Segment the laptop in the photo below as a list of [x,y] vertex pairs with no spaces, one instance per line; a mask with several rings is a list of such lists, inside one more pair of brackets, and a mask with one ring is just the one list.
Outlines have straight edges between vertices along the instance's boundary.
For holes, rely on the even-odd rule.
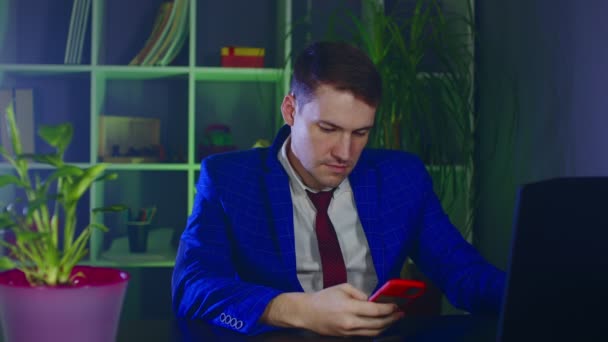
[[497,341],[608,341],[608,177],[581,177],[552,179],[524,185],[519,189],[514,220],[514,226],[503,306],[498,325]]

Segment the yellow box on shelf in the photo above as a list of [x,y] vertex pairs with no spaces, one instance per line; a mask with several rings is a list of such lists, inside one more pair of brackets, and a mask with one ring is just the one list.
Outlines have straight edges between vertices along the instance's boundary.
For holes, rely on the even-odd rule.
[[262,68],[264,64],[265,49],[256,47],[227,46],[221,48],[221,65],[224,67],[247,67]]

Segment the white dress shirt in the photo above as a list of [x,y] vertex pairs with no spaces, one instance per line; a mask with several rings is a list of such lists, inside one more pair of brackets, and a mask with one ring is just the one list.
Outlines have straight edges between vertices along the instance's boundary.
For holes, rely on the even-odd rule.
[[[328,214],[336,232],[347,271],[347,282],[368,295],[370,295],[377,284],[377,277],[367,240],[360,222],[351,187],[347,177],[336,189],[328,209]],[[290,138],[289,136],[284,143],[277,157],[289,176],[290,182],[290,189],[293,205],[293,214],[297,275],[301,285],[305,292],[315,292],[323,289],[323,277],[320,257],[315,229],[316,209],[305,191],[318,192],[306,186],[291,165],[287,157],[287,148],[289,148]]]

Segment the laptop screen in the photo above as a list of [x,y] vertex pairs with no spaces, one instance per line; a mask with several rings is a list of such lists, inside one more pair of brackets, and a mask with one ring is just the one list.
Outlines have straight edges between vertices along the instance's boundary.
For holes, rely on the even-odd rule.
[[552,179],[522,186],[518,193],[505,294],[498,329],[498,341],[561,340],[568,338],[581,342],[585,337],[608,336],[603,326],[608,327],[608,177],[584,177]]

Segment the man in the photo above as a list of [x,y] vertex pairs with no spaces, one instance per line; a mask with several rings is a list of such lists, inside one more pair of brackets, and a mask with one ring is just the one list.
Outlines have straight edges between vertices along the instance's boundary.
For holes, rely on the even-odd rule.
[[248,334],[255,334],[279,327],[297,327],[328,335],[378,335],[404,314],[393,304],[367,302],[368,296],[390,278],[398,278],[406,257],[410,256],[427,276],[444,291],[453,304],[474,313],[498,313],[504,286],[504,273],[487,263],[461,236],[445,215],[433,190],[430,178],[420,160],[406,152],[364,149],[374,122],[375,112],[381,98],[381,79],[372,62],[360,50],[343,43],[323,42],[312,44],[296,59],[290,93],[282,100],[281,109],[285,123],[271,147],[211,156],[203,161],[194,208],[180,242],[173,278],[174,309],[178,317],[203,320]]

